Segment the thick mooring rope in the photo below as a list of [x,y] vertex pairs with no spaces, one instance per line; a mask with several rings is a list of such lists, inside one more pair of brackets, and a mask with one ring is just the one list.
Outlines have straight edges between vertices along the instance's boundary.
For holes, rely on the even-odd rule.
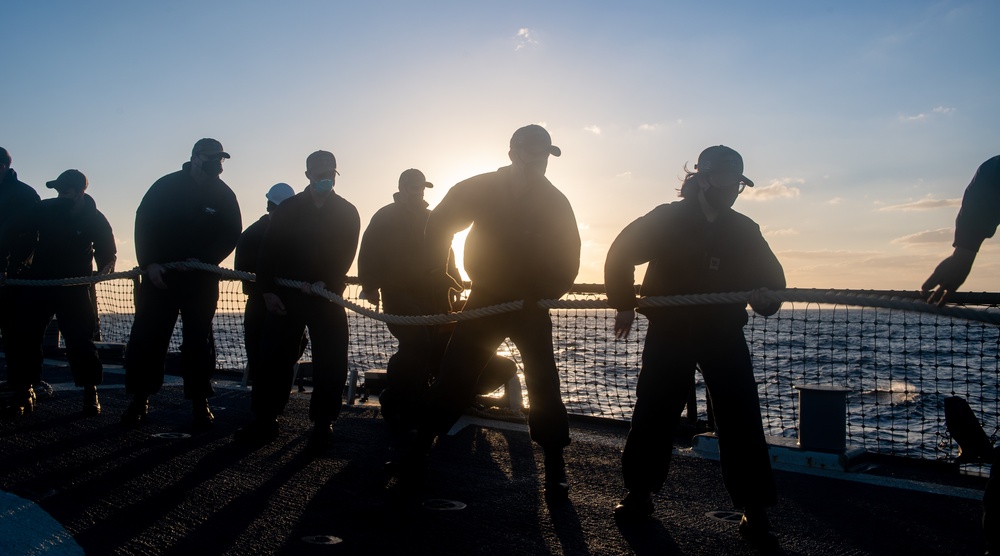
[[[927,303],[917,297],[906,297],[878,294],[862,294],[841,290],[791,289],[763,292],[764,300],[782,302],[799,302],[883,308],[942,315],[951,317],[1000,325],[1000,311],[976,309],[952,305],[939,306]],[[437,325],[463,321],[521,310],[525,302],[520,300],[455,313],[413,316],[387,314],[359,305],[323,288],[309,286],[309,291],[356,313],[393,325]],[[646,297],[638,300],[639,308],[658,308],[703,305],[736,304],[746,306],[752,292],[737,292]],[[37,280],[7,279],[5,284],[13,286],[79,286],[117,279],[135,279],[144,273],[138,267],[131,270],[103,275],[53,280]],[[217,273],[223,278],[252,281],[256,279],[254,274],[195,261],[164,263],[165,268],[172,270],[195,270]],[[546,309],[610,309],[606,300],[560,300],[546,299],[537,301],[538,307]],[[310,284],[305,282],[279,278],[274,281],[279,285],[299,289]]]

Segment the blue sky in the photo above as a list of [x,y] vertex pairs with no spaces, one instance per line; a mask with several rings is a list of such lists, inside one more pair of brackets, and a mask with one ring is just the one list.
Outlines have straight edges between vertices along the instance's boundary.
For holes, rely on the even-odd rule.
[[[240,199],[246,226],[263,213],[265,191],[279,180],[303,188],[304,158],[318,148],[336,153],[342,175],[335,190],[358,207],[363,223],[392,197],[400,171],[417,167],[439,186],[427,192],[433,206],[456,181],[507,164],[507,142],[514,129],[531,122],[546,125],[564,155],[549,164],[549,178],[570,198],[585,242],[580,282],[601,282],[605,252],[621,227],[661,203],[673,201],[683,168],[706,146],[725,143],[742,153],[755,187],[735,207],[757,220],[786,270],[789,287],[915,289],[948,252],[959,199],[979,163],[1000,152],[1000,76],[998,69],[1000,2],[988,1],[772,2],[289,2],[10,2],[4,9],[1,145],[9,149],[20,177],[48,197],[43,184],[68,168],[78,168],[90,177],[92,195],[111,221],[120,244],[120,269],[133,267],[132,227],[135,207],[150,184],[188,159],[195,139],[217,137],[232,155],[223,175]],[[1000,240],[987,243],[965,290],[1000,290]]]

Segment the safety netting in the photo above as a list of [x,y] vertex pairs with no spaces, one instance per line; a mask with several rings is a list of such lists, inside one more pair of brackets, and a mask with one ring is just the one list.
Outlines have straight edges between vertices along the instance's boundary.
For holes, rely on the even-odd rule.
[[[770,436],[794,438],[799,434],[799,390],[802,385],[846,387],[846,431],[848,445],[876,453],[922,459],[953,461],[959,449],[947,431],[944,418],[944,400],[955,395],[968,401],[987,434],[995,441],[1000,430],[1000,314],[997,294],[965,295],[960,302],[976,309],[971,319],[912,304],[913,292],[865,292],[809,294],[809,290],[786,290],[784,307],[776,314],[766,318],[751,314],[745,331],[752,353],[765,431]],[[631,417],[647,321],[641,315],[628,339],[613,338],[614,311],[606,307],[602,285],[580,285],[555,305],[570,307],[551,309],[555,355],[561,374],[563,399],[572,415],[628,421]],[[367,372],[384,370],[397,344],[384,323],[369,312],[374,308],[359,299],[360,287],[352,278],[345,294],[351,334],[349,360],[354,388],[345,391],[361,393]],[[214,330],[218,369],[242,373],[245,366],[242,314],[246,299],[239,280],[226,276],[221,282]],[[133,319],[134,278],[119,278],[96,283],[102,342],[126,344]],[[711,421],[704,383],[698,374],[694,395],[697,414],[688,418]],[[517,348],[508,339],[497,352],[516,361],[523,388],[523,370]],[[180,319],[169,349],[180,350]],[[309,347],[302,359],[311,359]]]

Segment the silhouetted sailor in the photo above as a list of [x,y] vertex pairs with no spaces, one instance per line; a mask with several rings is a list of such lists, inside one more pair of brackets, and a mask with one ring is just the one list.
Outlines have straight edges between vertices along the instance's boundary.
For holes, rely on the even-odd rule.
[[[970,184],[966,188],[956,223],[952,254],[941,262],[922,286],[922,291],[930,303],[943,304],[964,282],[970,273],[978,252],[985,239],[993,237],[1000,222],[1000,156],[994,156],[980,165]],[[1000,446],[994,447],[990,474],[983,500],[983,524],[987,539],[987,554],[1000,554],[1000,474],[997,469],[1000,458]]]
[[[11,286],[13,308],[17,313],[17,323],[10,332],[6,349],[9,384],[15,392],[15,401],[8,410],[8,416],[17,417],[32,411],[33,389],[40,381],[43,361],[42,342],[48,325],[55,314],[66,346],[67,357],[76,385],[84,388],[83,412],[89,416],[101,413],[96,387],[103,379],[103,369],[93,338],[96,319],[90,285]],[[19,277],[31,280],[52,280],[92,276],[95,258],[99,269],[98,275],[113,272],[117,249],[111,227],[90,196],[84,193],[88,185],[87,177],[77,170],[68,170],[46,185],[59,193],[57,198],[47,199],[33,206],[17,232],[36,238],[30,257],[18,262],[27,268]]]
[[[348,323],[344,307],[309,292],[314,286],[342,295],[346,287],[346,275],[354,260],[360,231],[360,220],[356,207],[332,191],[338,171],[334,154],[326,151],[316,151],[307,158],[305,175],[310,180],[306,190],[286,200],[273,212],[264,240],[258,265],[257,280],[268,311],[264,335],[264,367],[255,377],[252,393],[253,422],[236,433],[237,441],[249,443],[266,443],[278,435],[277,416],[282,412],[289,398],[293,366],[299,355],[299,343],[306,327],[312,344],[314,390],[311,395],[309,415],[314,424],[307,448],[313,455],[324,451],[329,445],[333,421],[339,416],[348,369]],[[305,282],[301,289],[277,285],[276,277]]]
[[181,170],[162,177],[150,187],[136,211],[135,244],[137,260],[144,273],[136,294],[135,319],[125,353],[126,389],[134,398],[121,417],[125,425],[139,425],[147,420],[149,396],[157,392],[163,384],[165,358],[178,314],[182,320],[182,341],[180,353],[185,398],[192,400],[193,422],[196,428],[208,426],[214,421],[207,398],[215,394],[210,381],[216,367],[212,324],[219,295],[219,275],[213,272],[183,268],[167,270],[163,264],[189,261],[217,265],[233,251],[242,231],[241,213],[235,193],[220,178],[224,160],[230,158],[218,140],[206,138],[195,142],[189,162],[184,163]]
[[[394,202],[383,207],[373,215],[362,239],[358,259],[358,271],[364,297],[377,307],[382,302],[385,313],[396,315],[425,315],[450,312],[451,308],[451,292],[460,292],[462,288],[453,255],[449,254],[448,276],[442,287],[428,287],[422,277],[426,266],[424,259],[424,231],[430,211],[424,197],[425,188],[434,187],[418,169],[409,169],[400,174],[397,191],[393,196]],[[387,365],[387,387],[378,395],[383,417],[394,429],[405,430],[416,424],[415,416],[424,399],[431,377],[436,373],[451,331],[451,326],[408,326],[388,324],[388,329],[398,341],[397,351],[391,356]]]
[[[15,171],[11,168],[12,158],[5,148],[0,147],[0,336],[6,346],[11,343],[10,336],[18,324],[17,313],[14,307],[15,298],[10,289],[2,286],[6,277],[16,278],[23,269],[23,263],[33,244],[33,239],[22,234],[10,234],[8,229],[27,215],[33,205],[39,202],[39,197],[33,188],[19,180]],[[33,389],[25,400],[23,393],[19,400],[16,396],[11,403],[18,407],[30,409],[34,407],[35,396]]]
[[[271,212],[284,201],[296,194],[287,183],[278,183],[271,187],[265,196],[267,201],[265,214],[252,224],[242,233],[235,249],[234,269],[255,274],[264,238],[269,225]],[[262,361],[263,332],[267,313],[262,294],[256,281],[243,280],[242,285],[247,298],[244,314],[244,340],[247,362],[248,373],[252,381],[255,374],[260,372]],[[305,349],[305,339],[303,338],[301,349]]]
[[[651,494],[660,490],[666,479],[671,456],[673,435],[693,383],[696,364],[700,367],[712,400],[718,432],[723,480],[736,508],[745,509],[740,531],[753,541],[771,540],[765,507],[775,504],[776,492],[761,420],[757,387],[743,329],[748,320],[745,303],[718,305],[640,309],[649,320],[631,425],[622,458],[624,482],[629,494],[614,510],[619,518],[642,518],[653,513]],[[731,208],[744,188],[754,184],[743,175],[743,159],[736,151],[722,145],[703,150],[693,173],[688,171],[680,190],[681,201],[661,205],[629,225],[616,237],[606,257],[605,278],[609,305],[618,310],[613,331],[619,339],[629,335],[638,305],[634,285],[634,267],[649,262],[640,293],[643,297],[755,290],[749,304],[758,313],[769,317],[779,309],[780,303],[765,302],[757,288],[784,289],[783,269],[762,236],[758,224]]]
[[401,479],[417,482],[426,463],[425,455],[436,436],[446,433],[473,399],[478,377],[505,338],[513,340],[521,354],[531,409],[528,418],[531,437],[544,450],[546,496],[564,497],[568,491],[563,450],[570,442],[567,414],[561,398],[559,377],[553,354],[552,325],[548,310],[537,307],[537,299],[557,299],[569,291],[579,270],[581,241],[570,201],[545,177],[549,155],[560,156],[560,148],[553,146],[548,132],[536,124],[518,129],[510,139],[510,165],[466,180],[454,186],[429,216],[425,238],[430,251],[430,272],[425,278],[431,285],[445,283],[449,248],[456,233],[472,225],[464,247],[465,267],[473,284],[464,311],[524,299],[523,310],[458,322],[446,351],[438,379],[431,386],[427,411],[423,416],[414,447],[404,460]]

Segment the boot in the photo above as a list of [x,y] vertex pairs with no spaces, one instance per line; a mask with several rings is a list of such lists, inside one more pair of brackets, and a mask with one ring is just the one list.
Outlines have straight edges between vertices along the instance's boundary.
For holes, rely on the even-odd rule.
[[11,419],[17,419],[33,412],[36,402],[36,396],[33,388],[29,387],[26,389],[15,390],[11,403],[4,411],[4,417]]
[[214,422],[214,416],[211,411],[208,402],[207,398],[201,398],[197,399],[192,399],[192,409],[193,427],[196,429],[202,429],[211,427]]
[[143,425],[147,421],[149,408],[148,397],[144,396],[136,395],[121,416],[121,423],[128,427],[135,427]]
[[234,441],[239,444],[246,446],[262,446],[276,439],[279,434],[279,427],[276,417],[271,416],[269,417],[257,417],[248,425],[238,430],[234,434]]
[[306,446],[306,450],[310,456],[316,457],[325,453],[329,448],[331,443],[332,429],[332,423],[328,422],[316,422]]
[[650,492],[642,490],[629,491],[626,496],[614,509],[614,515],[616,519],[623,521],[639,521],[647,518],[653,514],[654,510],[654,506]]
[[765,510],[761,507],[751,506],[747,506],[742,517],[738,527],[739,533],[754,547],[760,550],[772,550],[777,548],[778,544],[777,540],[772,533],[768,517]]
[[96,386],[85,386],[83,393],[83,414],[86,416],[95,416],[101,414],[101,407]]

